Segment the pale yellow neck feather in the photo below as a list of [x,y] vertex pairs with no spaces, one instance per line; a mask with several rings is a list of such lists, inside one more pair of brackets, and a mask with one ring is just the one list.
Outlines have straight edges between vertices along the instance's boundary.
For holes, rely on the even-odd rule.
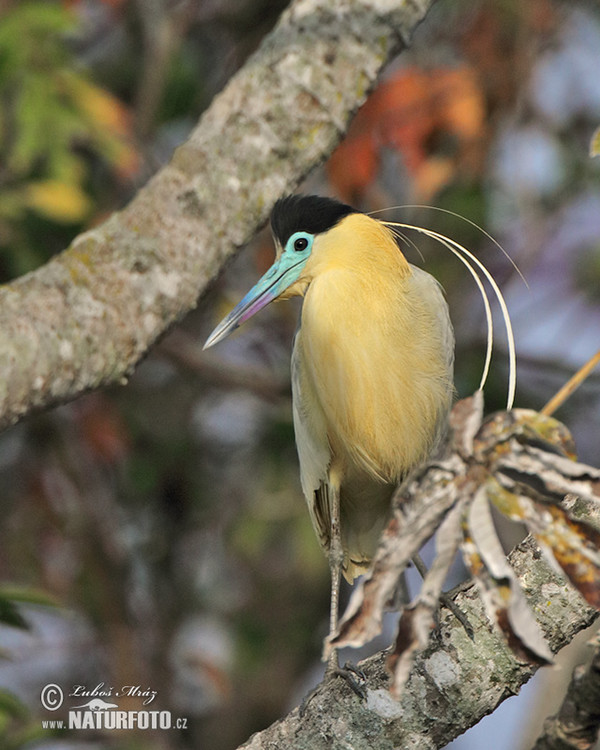
[[394,277],[410,275],[409,265],[400,250],[390,229],[382,223],[363,214],[351,214],[332,229],[316,238],[311,256],[302,274],[308,276],[311,280],[327,270],[338,268],[355,271],[361,274],[389,277],[390,272]]

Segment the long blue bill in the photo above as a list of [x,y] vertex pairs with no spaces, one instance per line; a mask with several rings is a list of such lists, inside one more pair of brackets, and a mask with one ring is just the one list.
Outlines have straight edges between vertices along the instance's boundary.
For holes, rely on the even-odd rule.
[[300,259],[292,257],[284,253],[252,288],[236,306],[217,326],[210,335],[204,345],[203,349],[207,349],[225,338],[244,322],[275,299],[297,279],[305,262],[305,258]]

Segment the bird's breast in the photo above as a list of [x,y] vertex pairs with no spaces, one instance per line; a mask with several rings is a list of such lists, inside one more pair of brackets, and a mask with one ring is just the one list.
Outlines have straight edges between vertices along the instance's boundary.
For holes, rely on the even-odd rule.
[[436,440],[452,399],[452,334],[445,300],[437,282],[420,269],[412,269],[410,274],[366,278],[351,270],[333,269],[312,281],[305,295],[297,343],[302,399],[321,412],[333,456],[347,473],[358,469],[386,482],[396,482],[412,468],[427,458]]

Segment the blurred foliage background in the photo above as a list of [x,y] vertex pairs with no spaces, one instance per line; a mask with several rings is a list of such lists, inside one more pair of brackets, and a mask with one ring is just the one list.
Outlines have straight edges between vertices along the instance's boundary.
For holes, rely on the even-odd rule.
[[[293,302],[272,306],[208,355],[200,352],[207,333],[271,263],[272,247],[266,230],[230,267],[196,311],[149,355],[126,387],[92,394],[21,423],[0,436],[0,745],[5,748],[96,750],[232,748],[291,708],[319,677],[321,640],[327,630],[329,574],[309,523],[299,485],[290,407],[289,356],[298,307]],[[600,12],[594,3],[547,0],[486,2],[440,0],[351,126],[348,136],[327,164],[312,175],[302,190],[336,195],[367,211],[409,205],[384,216],[427,225],[462,242],[485,261],[505,290],[514,323],[519,361],[517,406],[540,408],[566,379],[598,349],[600,325],[600,161],[589,158],[589,142],[600,121]],[[0,4],[0,275],[5,282],[42,264],[75,236],[123,205],[183,140],[211,99],[262,40],[286,3],[263,0],[3,0]],[[40,707],[40,691],[46,683],[142,687],[159,692],[152,706],[189,719],[187,731],[135,733],[53,732],[41,728],[41,718],[57,718]],[[459,263],[421,239],[406,254],[438,277],[446,288],[457,337],[456,389],[461,397],[477,388],[484,353],[484,316],[476,290]],[[574,431],[581,460],[599,466],[600,377],[592,376],[557,415]],[[485,740],[462,738],[453,747],[526,748],[543,719],[530,706],[549,703],[531,693],[509,726],[484,724]],[[501,341],[486,399],[488,410],[501,409],[506,390],[506,356]],[[494,236],[522,269],[528,288],[483,231],[453,215],[415,207],[424,203],[462,215]],[[141,708],[134,699],[119,708]]]

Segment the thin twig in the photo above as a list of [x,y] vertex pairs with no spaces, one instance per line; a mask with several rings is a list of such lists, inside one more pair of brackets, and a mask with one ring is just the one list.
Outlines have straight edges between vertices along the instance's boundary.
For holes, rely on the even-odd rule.
[[552,415],[583,382],[600,362],[600,349],[595,355],[572,376],[569,380],[548,402],[541,410],[540,413],[546,416]]

